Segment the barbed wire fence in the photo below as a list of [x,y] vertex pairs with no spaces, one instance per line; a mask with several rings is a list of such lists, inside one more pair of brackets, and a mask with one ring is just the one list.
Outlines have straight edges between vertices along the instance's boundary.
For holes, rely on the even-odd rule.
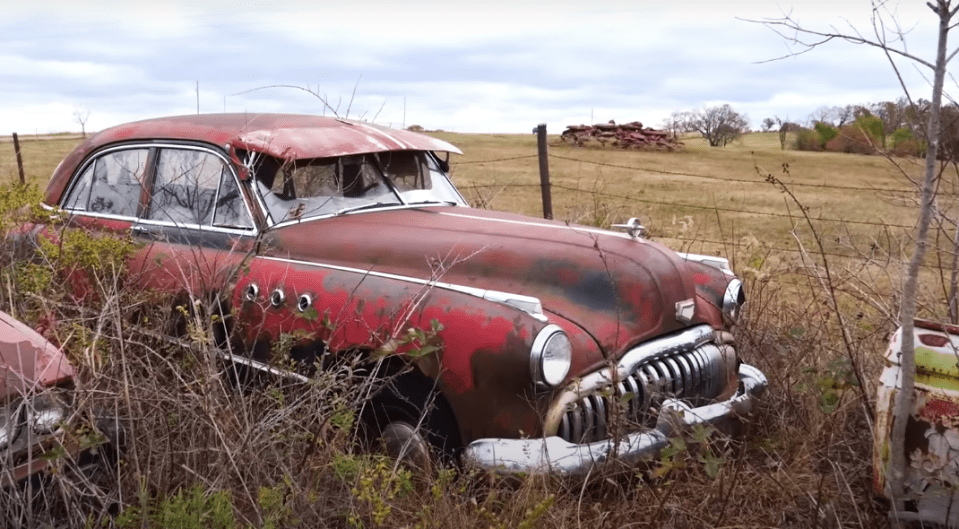
[[[679,200],[665,200],[647,197],[639,193],[611,192],[597,186],[587,187],[552,181],[548,183],[551,193],[563,203],[581,203],[597,200],[619,201],[624,204],[641,204],[658,208],[664,211],[683,211],[696,210],[716,216],[719,223],[737,217],[764,218],[787,223],[791,232],[807,221],[799,211],[802,205],[797,204],[794,210],[785,207],[780,211],[763,210],[745,205],[738,207],[696,204]],[[697,179],[725,184],[772,186],[769,180],[762,178],[734,178],[667,170],[646,166],[611,163],[549,152],[547,156],[551,160],[609,168],[646,175],[650,173],[686,179]],[[855,218],[843,218],[824,214],[811,217],[817,228],[852,226],[871,228],[889,240],[908,240],[914,228],[912,224]],[[879,187],[824,183],[788,182],[789,187],[817,190],[831,190],[843,193],[870,194],[878,198],[895,199],[904,207],[913,207],[917,190],[908,188]],[[830,251],[815,252],[822,257],[859,261],[877,259],[904,264],[907,257],[902,249],[907,246],[888,243],[884,249],[873,243],[863,250],[848,244],[844,252],[834,248]],[[543,184],[527,182],[486,183],[468,182],[460,185],[467,191],[479,192],[483,190],[542,190]],[[654,231],[653,238],[683,244],[698,243],[720,248],[729,246],[736,241],[698,236],[688,237]],[[537,159],[537,154],[457,162],[454,166],[478,166]],[[760,241],[764,250],[794,255],[808,253],[808,249],[798,239],[795,245],[787,245]],[[940,255],[925,264],[926,270],[941,271],[942,255],[953,253],[950,240],[949,245],[937,248],[933,255]],[[938,195],[945,197],[956,197],[959,193],[942,189]],[[476,205],[487,208],[492,205],[480,200]]]

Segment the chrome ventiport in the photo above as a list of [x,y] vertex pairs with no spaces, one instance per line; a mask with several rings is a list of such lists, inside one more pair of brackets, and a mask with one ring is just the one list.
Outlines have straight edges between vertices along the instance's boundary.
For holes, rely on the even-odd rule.
[[245,294],[245,299],[252,302],[256,300],[259,294],[259,287],[254,283],[250,283],[246,289]]
[[285,301],[285,294],[282,289],[278,288],[271,293],[270,298],[271,305],[276,308],[282,306]]
[[311,295],[307,294],[301,294],[298,299],[297,305],[297,309],[301,312],[305,312],[312,306],[313,300]]

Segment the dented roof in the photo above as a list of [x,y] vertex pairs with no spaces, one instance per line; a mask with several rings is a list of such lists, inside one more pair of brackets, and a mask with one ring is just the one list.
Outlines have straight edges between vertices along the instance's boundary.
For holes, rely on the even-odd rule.
[[166,117],[129,123],[106,129],[92,136],[66,157],[56,170],[47,189],[46,202],[51,205],[57,202],[72,173],[87,155],[103,146],[126,141],[166,139],[207,142],[222,147],[229,145],[238,149],[258,151],[274,157],[287,159],[320,158],[398,150],[418,150],[462,153],[459,149],[447,142],[426,135],[399,129],[392,129],[368,123],[315,115],[238,113],[234,114],[206,114]]

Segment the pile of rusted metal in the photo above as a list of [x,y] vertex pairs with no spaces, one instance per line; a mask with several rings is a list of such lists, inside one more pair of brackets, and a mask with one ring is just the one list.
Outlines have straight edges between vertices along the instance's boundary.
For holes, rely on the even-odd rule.
[[618,146],[624,148],[674,150],[683,147],[682,142],[677,141],[669,132],[650,128],[644,128],[642,123],[637,121],[623,124],[617,124],[611,119],[608,124],[584,125],[571,125],[562,133],[561,138],[564,142],[578,146],[585,146],[591,144]]

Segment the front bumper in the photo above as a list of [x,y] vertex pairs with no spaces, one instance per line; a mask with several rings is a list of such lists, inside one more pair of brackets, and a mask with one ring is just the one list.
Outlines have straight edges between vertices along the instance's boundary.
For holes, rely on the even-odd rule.
[[747,414],[767,386],[766,377],[755,367],[741,363],[738,374],[740,385],[736,394],[728,400],[693,408],[676,399],[665,399],[656,426],[651,430],[629,434],[620,439],[612,439],[586,444],[574,444],[556,436],[534,439],[480,439],[471,443],[462,454],[465,465],[507,474],[540,473],[553,473],[572,476],[586,475],[594,469],[614,460],[629,465],[649,456],[653,456],[669,444],[669,439],[683,428],[699,424],[716,424]]

